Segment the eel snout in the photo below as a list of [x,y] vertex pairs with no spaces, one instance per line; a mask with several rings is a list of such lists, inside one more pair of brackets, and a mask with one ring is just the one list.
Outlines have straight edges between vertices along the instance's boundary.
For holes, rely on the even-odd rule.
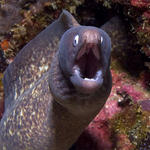
[[71,78],[71,80],[73,84],[80,92],[85,93],[90,93],[94,92],[102,86],[103,81],[102,65],[101,67],[102,62],[101,57],[101,44],[103,40],[98,31],[88,30],[84,32],[82,37],[83,43],[76,56],[73,68],[73,75]]

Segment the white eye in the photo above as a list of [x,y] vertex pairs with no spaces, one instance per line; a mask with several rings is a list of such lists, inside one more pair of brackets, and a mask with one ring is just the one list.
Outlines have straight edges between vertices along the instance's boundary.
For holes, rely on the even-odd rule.
[[75,35],[73,43],[74,46],[77,46],[79,42],[79,35],[77,35],[79,34]]
[[103,37],[101,35],[101,44],[103,41]]

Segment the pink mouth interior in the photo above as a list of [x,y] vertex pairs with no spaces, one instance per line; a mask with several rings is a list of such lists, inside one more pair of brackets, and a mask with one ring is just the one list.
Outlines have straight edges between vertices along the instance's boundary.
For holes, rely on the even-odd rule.
[[83,79],[84,78],[94,78],[94,77],[99,69],[100,69],[100,54],[99,50],[100,51],[98,46],[90,43],[85,45],[80,49],[80,50],[77,56],[75,63],[76,66],[77,64],[80,69],[80,73]]

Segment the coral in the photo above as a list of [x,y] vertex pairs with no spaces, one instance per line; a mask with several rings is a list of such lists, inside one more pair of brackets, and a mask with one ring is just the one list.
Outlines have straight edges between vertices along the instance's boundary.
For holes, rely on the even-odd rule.
[[3,40],[0,44],[2,49],[5,51],[6,50],[9,48],[9,44],[8,40]]
[[[84,0],[79,1],[75,0],[71,1],[69,0],[63,1],[59,0],[53,1],[44,0],[30,1],[20,0],[19,3],[13,3],[7,0],[0,0],[0,15],[2,19],[0,19],[0,117],[2,116],[4,99],[2,80],[3,73],[8,64],[12,62],[14,58],[21,48],[32,39],[36,35],[55,19],[58,17],[62,9],[66,9],[75,15],[80,17],[83,24],[88,24],[99,26],[112,17],[113,13],[119,15],[126,23],[127,31],[131,34],[134,39],[134,43],[133,52],[127,51],[126,54],[121,51],[117,51],[117,53],[113,53],[111,65],[113,80],[113,85],[111,94],[103,109],[89,125],[83,133],[76,144],[76,150],[80,150],[84,149],[88,150],[115,150],[113,149],[122,150],[131,150],[133,149],[146,150],[150,149],[150,130],[149,128],[150,124],[149,120],[150,110],[150,99],[149,101],[150,93],[150,67],[149,63],[150,51],[150,1],[146,0],[96,0],[91,2],[86,0],[84,4]],[[82,5],[80,12],[84,12],[79,14],[79,9],[76,7]],[[145,56],[143,60],[141,53]],[[146,54],[146,60],[144,59]],[[144,67],[145,64],[146,70]]]
[[146,0],[131,0],[131,5],[142,8],[143,7],[149,8],[148,7],[150,6],[150,2]]
[[127,135],[127,136],[130,140],[131,143],[137,147],[140,142],[141,141],[145,138],[146,138],[147,133],[149,130],[148,123],[149,125],[149,117],[148,117],[150,114],[144,114],[144,113],[141,109],[140,105],[137,105],[133,104],[135,105],[130,105],[130,106],[125,108],[122,112],[115,116],[111,121],[110,125],[112,129],[115,133],[119,132],[119,134]]
[[150,5],[150,1],[144,0],[125,0],[127,1],[121,0],[106,0],[108,1],[102,0],[95,0],[99,3],[102,3],[104,7],[111,9],[115,8],[115,10],[113,11],[119,12],[120,15],[122,12],[122,15],[127,22],[129,28],[131,33],[137,38],[137,45],[138,43],[141,47],[138,49],[143,52],[144,52],[146,56],[150,57],[150,13],[149,9]]
[[146,137],[140,144],[138,147],[139,150],[149,150],[150,148],[150,133],[148,133]]
[[[1,15],[0,24],[0,30],[4,32],[0,32],[0,50],[4,51],[4,57],[6,58],[6,62],[11,63],[13,59],[22,47],[27,43],[55,19],[58,17],[62,10],[62,9],[66,9],[70,11],[71,13],[76,14],[76,8],[84,2],[84,0],[78,1],[74,0],[72,1],[68,0],[63,2],[59,0],[55,1],[54,0],[50,2],[47,0],[29,1],[29,2],[22,0],[18,2],[15,3],[15,1],[13,2],[0,0],[1,8],[0,17]],[[15,11],[12,14],[11,10]]]
[[0,52],[0,72],[2,73],[5,69],[7,66],[7,64],[4,57],[4,53],[1,49]]
[[142,71],[140,75],[141,79],[141,83],[143,87],[149,90],[150,88],[150,72],[148,71],[143,71],[143,73]]
[[4,108],[4,97],[3,86],[2,81],[3,75],[4,74],[0,73],[0,120],[3,114]]

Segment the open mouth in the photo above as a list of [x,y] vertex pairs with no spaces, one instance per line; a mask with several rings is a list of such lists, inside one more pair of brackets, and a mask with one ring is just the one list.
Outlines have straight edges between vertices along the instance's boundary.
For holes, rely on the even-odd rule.
[[97,44],[87,43],[89,44],[84,44],[78,53],[76,57],[73,69],[74,76],[73,74],[72,80],[74,85],[81,88],[85,90],[86,93],[94,90],[102,85],[103,81],[101,67],[101,61],[100,48]]
[[96,79],[96,76],[98,72],[99,69],[100,71],[100,51],[98,46],[90,43],[85,45],[80,49],[80,50],[77,55],[75,62],[76,67],[77,67],[80,72],[80,76],[84,79],[88,79],[91,80],[89,79],[93,80]]

